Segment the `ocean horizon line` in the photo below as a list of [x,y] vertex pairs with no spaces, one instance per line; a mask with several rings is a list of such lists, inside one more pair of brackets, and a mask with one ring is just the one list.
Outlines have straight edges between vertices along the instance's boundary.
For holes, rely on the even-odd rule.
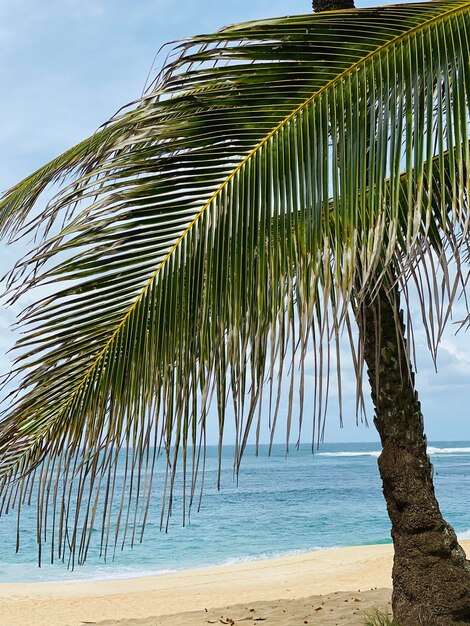
[[[251,442],[246,444],[246,448],[252,449],[257,447],[270,448],[284,448],[288,447],[289,451],[299,448],[303,450],[312,449],[317,450],[324,446],[337,445],[346,446],[355,445],[353,446],[366,445],[368,446],[375,445],[381,448],[381,444],[379,440],[377,441],[326,441],[318,443],[314,442],[303,441],[299,443],[290,441],[288,444],[285,442],[278,442],[271,444],[269,441],[265,442]],[[433,446],[433,444],[447,444],[451,443],[460,444],[467,443],[470,448],[470,439],[454,439],[450,440],[438,439],[428,439],[427,444],[428,448]],[[222,448],[236,448],[236,443],[222,443]],[[219,448],[219,443],[206,443],[205,448]],[[123,446],[120,449],[133,449],[133,446]],[[192,449],[192,443],[188,442],[187,448]],[[151,450],[159,446],[150,446]],[[162,452],[165,446],[161,446]],[[174,449],[173,444],[170,449]],[[199,448],[199,444],[195,447]],[[182,448],[181,443],[179,448]]]

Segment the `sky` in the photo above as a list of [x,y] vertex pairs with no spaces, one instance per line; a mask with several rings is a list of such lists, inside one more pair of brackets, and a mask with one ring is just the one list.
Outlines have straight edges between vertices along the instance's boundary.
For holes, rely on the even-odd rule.
[[[166,42],[202,32],[211,32],[227,24],[266,17],[310,12],[310,0],[208,0],[203,3],[199,0],[43,0],[18,0],[10,2],[0,0],[0,190],[5,190],[58,154],[91,134],[120,108],[140,95],[159,49]],[[418,359],[417,387],[420,396],[429,440],[470,440],[467,417],[470,400],[470,334],[449,329],[442,342],[437,374],[427,351],[424,333],[417,327],[416,340]],[[340,429],[336,408],[329,412],[325,441],[379,441],[374,428],[356,427],[354,411],[354,373],[347,366],[344,372],[345,399],[344,428]],[[5,353],[13,346],[16,334],[11,327],[17,310],[9,308],[0,299],[0,374],[9,370],[11,357]],[[15,258],[24,254],[26,243],[10,247],[0,244],[0,276],[5,273]],[[216,421],[209,431],[209,441],[216,441]],[[357,1],[359,7],[372,6],[378,2]],[[309,441],[311,428],[306,426],[304,440]],[[154,64],[157,70],[163,59],[161,53]],[[283,437],[282,427],[279,433],[280,442]]]

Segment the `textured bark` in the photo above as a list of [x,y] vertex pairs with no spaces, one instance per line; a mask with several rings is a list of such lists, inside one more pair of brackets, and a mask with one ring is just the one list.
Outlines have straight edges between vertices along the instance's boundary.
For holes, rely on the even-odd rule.
[[312,0],[312,5],[314,12],[319,12],[331,10],[349,9],[354,8],[354,0]]
[[382,288],[374,300],[364,306],[361,324],[365,346],[365,356],[375,409],[374,423],[380,435],[383,449],[378,462],[383,484],[383,490],[391,523],[395,553],[392,576],[393,582],[392,606],[395,619],[402,626],[445,626],[470,624],[470,566],[452,528],[443,518],[434,491],[432,466],[426,452],[426,441],[420,404],[414,386],[414,378],[405,351],[405,330],[398,309],[398,293],[395,289],[390,298]]

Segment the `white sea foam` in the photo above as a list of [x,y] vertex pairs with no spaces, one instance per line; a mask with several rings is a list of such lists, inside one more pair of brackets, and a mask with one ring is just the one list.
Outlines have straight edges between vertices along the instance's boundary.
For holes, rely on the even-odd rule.
[[467,531],[462,531],[457,533],[457,536],[459,540],[461,540],[470,539],[470,530],[465,530]]
[[376,451],[357,451],[327,452],[319,452],[317,456],[334,457],[358,457],[371,456],[376,458],[380,455],[380,451],[378,450]]
[[336,548],[342,546],[336,545],[324,547],[315,546],[303,549],[297,549],[279,552],[265,552],[255,556],[252,555],[248,556],[242,556],[236,557],[215,563],[215,565],[206,565],[202,567],[210,567],[224,565],[233,565],[253,562],[256,561],[274,559],[299,555],[326,549]]
[[178,572],[179,570],[175,568],[170,569],[149,569],[147,570],[143,569],[134,568],[130,569],[118,569],[112,572],[103,570],[98,570],[92,575],[86,575],[82,578],[75,577],[75,575],[66,581],[62,577],[61,581],[68,582],[91,582],[95,580],[117,580],[135,578],[140,578],[146,576],[158,576]]
[[[327,452],[319,452],[317,456],[330,457],[358,457],[371,456],[377,458],[381,454],[380,450],[373,450],[371,451],[349,451]],[[470,447],[438,447],[430,446],[426,449],[429,455],[466,455],[466,454],[470,455]]]
[[427,451],[429,455],[448,454],[470,454],[470,447],[454,447],[444,448],[429,446]]
[[8,566],[9,576],[9,582],[25,582],[29,583],[38,582],[52,582],[59,585],[74,582],[92,582],[98,580],[118,580],[163,575],[180,571],[176,568],[160,569],[153,568],[149,569],[143,569],[140,567],[129,568],[125,567],[108,570],[102,567],[93,568],[93,572],[77,570],[64,572],[52,566],[48,565],[36,570],[32,569],[30,564],[24,564],[14,565],[0,562],[0,576],[3,582],[3,572]]

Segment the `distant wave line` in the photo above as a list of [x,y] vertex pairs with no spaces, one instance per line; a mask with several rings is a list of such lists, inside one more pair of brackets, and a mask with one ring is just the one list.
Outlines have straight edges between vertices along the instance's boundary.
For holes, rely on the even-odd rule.
[[367,456],[378,457],[382,451],[378,450],[379,451],[370,451],[340,452],[323,452],[315,453],[319,456],[334,457],[360,457]]
[[[374,450],[372,451],[352,451],[330,452],[319,452],[317,456],[332,457],[360,457],[369,456],[377,458],[381,452],[380,450]],[[441,448],[432,446],[429,446],[427,450],[429,455],[443,455],[460,454],[458,455],[466,454],[470,455],[470,447]]]
[[428,448],[428,454],[470,454],[470,447],[462,447],[442,448],[430,446]]

